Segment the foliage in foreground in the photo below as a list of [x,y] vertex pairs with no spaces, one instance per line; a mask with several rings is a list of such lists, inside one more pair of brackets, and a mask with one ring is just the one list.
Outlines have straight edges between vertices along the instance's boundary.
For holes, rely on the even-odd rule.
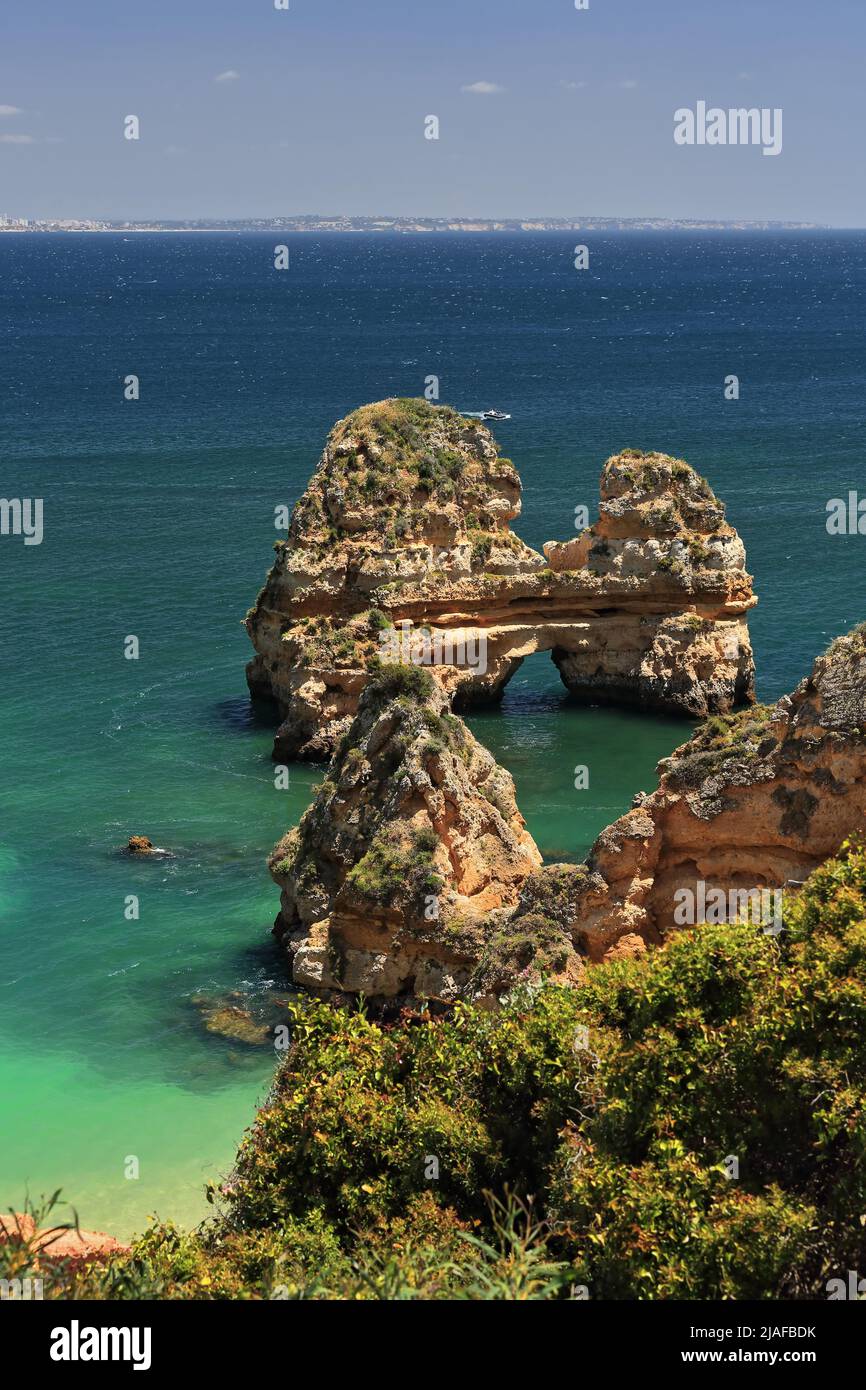
[[191,1236],[161,1225],[138,1241],[131,1256],[77,1277],[78,1296],[196,1297],[507,1298],[681,1298],[824,1298],[827,1279],[866,1263],[866,852],[846,845],[785,908],[786,933],[774,938],[747,924],[697,927],[646,957],[596,968],[577,992],[550,986],[516,996],[497,1014],[459,1007],[448,1018],[413,1018],[389,1026],[314,1002],[298,1006],[293,1047],[224,1187],[225,1213]]

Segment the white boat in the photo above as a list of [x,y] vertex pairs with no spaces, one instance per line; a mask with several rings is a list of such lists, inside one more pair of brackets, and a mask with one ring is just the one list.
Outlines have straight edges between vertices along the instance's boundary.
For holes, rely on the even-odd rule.
[[483,420],[509,420],[512,415],[495,409],[490,409],[481,412],[479,417]]

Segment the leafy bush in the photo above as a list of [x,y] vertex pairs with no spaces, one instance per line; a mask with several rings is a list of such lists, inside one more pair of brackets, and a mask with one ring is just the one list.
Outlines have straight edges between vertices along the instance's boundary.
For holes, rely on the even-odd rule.
[[364,690],[362,698],[366,703],[374,708],[381,708],[392,699],[401,696],[420,701],[427,699],[434,691],[434,678],[423,668],[415,665],[396,663],[382,663],[375,678]]
[[444,1018],[415,1013],[393,1024],[305,999],[295,1006],[293,1044],[223,1191],[226,1211],[201,1233],[184,1238],[163,1227],[147,1234],[128,1258],[91,1277],[90,1297],[136,1285],[183,1297],[565,1297],[571,1285],[586,1286],[591,1298],[822,1298],[827,1280],[866,1261],[866,851],[848,844],[785,905],[785,934],[775,938],[744,922],[687,929],[644,957],[592,968],[579,991],[546,985],[516,992],[497,1014],[461,1005]]
[[[484,1189],[504,1187],[535,1198],[554,1232],[553,1247],[597,1297],[759,1297],[819,1295],[827,1278],[866,1259],[866,1115],[866,856],[861,848],[847,851],[815,873],[800,898],[786,904],[787,935],[776,939],[745,923],[699,927],[678,933],[662,951],[592,970],[581,991],[553,988],[516,998],[497,1015],[459,1007],[449,1018],[387,1028],[362,1015],[337,1015],[319,1005],[303,1007],[294,1048],[271,1099],[241,1152],[230,1204],[233,1218],[252,1228],[300,1216],[312,1197],[341,1233],[391,1219],[426,1189],[465,1222],[486,1223]],[[435,1187],[424,1179],[424,1155],[437,1155],[440,1175]],[[739,1177],[730,1179],[723,1165],[731,1155],[739,1160]]]
[[434,853],[439,844],[439,839],[435,831],[430,827],[416,831],[410,844],[405,843],[395,828],[390,827],[375,839],[370,848],[347,875],[347,881],[358,893],[374,902],[385,904],[400,896],[411,896],[423,892],[436,892],[443,886],[440,877],[433,873]]

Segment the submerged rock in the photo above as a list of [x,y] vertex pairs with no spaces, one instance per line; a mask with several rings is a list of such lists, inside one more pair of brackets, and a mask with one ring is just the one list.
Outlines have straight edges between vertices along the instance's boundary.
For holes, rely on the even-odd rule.
[[132,856],[144,857],[173,858],[173,854],[169,850],[153,845],[152,841],[146,836],[140,835],[131,835],[128,841],[125,852]]
[[212,996],[204,995],[193,996],[190,1002],[198,1010],[206,1031],[232,1041],[254,1046],[273,1045],[275,1026],[286,1021],[284,1004],[286,996],[274,994],[252,1001],[249,996],[235,990],[225,995]]
[[434,661],[431,668],[457,708],[498,697],[525,656],[549,650],[567,687],[576,697],[702,717],[754,699],[754,671],[746,617],[755,602],[742,543],[708,484],[683,461],[630,449],[608,460],[602,473],[598,521],[569,542],[548,542],[540,556],[509,530],[520,509],[521,479],[482,423],[419,400],[389,400],[362,407],[334,426],[320,462],[293,513],[287,542],[277,542],[275,562],[246,624],[256,654],[246,670],[251,693],[274,698],[283,719],[275,740],[275,757],[326,759],[351,723],[361,694],[382,659]]

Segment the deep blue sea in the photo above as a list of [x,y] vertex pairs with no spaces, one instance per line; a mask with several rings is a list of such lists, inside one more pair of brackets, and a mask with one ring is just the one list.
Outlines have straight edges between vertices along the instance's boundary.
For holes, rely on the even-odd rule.
[[[866,387],[866,237],[862,233],[291,237],[289,270],[274,270],[274,237],[255,235],[0,235],[0,496],[44,499],[43,544],[0,535],[0,759],[0,1210],[60,1186],[85,1224],[128,1234],[151,1212],[189,1222],[203,1213],[202,1184],[224,1172],[273,1070],[274,1054],[207,1033],[193,999],[233,992],[254,1006],[286,983],[268,934],[278,901],[263,864],[270,846],[301,814],[322,771],[295,767],[288,792],[274,790],[269,728],[251,719],[242,669],[250,651],[240,623],[271,564],[275,507],[299,496],[333,422],[361,403],[394,395],[422,395],[427,376],[439,376],[442,400],[467,411],[495,406],[513,415],[496,433],[524,479],[524,514],[515,528],[533,546],[573,534],[575,505],[595,507],[603,459],[629,445],[684,457],[708,477],[745,541],[760,603],[751,620],[762,699],[790,689],[832,637],[866,617],[862,538],[826,534],[826,501],[865,486],[863,460]],[[688,734],[688,724],[570,705],[548,656],[528,660],[509,687],[501,710],[472,717],[473,728],[515,775],[522,810],[544,853],[579,859],[597,832],[654,783],[653,765]],[[116,849],[135,831],[176,852],[162,863],[133,864]],[[589,242],[590,269],[573,269],[575,242]],[[590,790],[574,791],[573,766],[590,765]],[[124,401],[124,378],[139,376],[140,400]],[[740,400],[724,400],[724,379],[739,377]],[[139,638],[139,660],[123,658],[127,636]],[[125,916],[130,894],[141,902],[138,921]]]

